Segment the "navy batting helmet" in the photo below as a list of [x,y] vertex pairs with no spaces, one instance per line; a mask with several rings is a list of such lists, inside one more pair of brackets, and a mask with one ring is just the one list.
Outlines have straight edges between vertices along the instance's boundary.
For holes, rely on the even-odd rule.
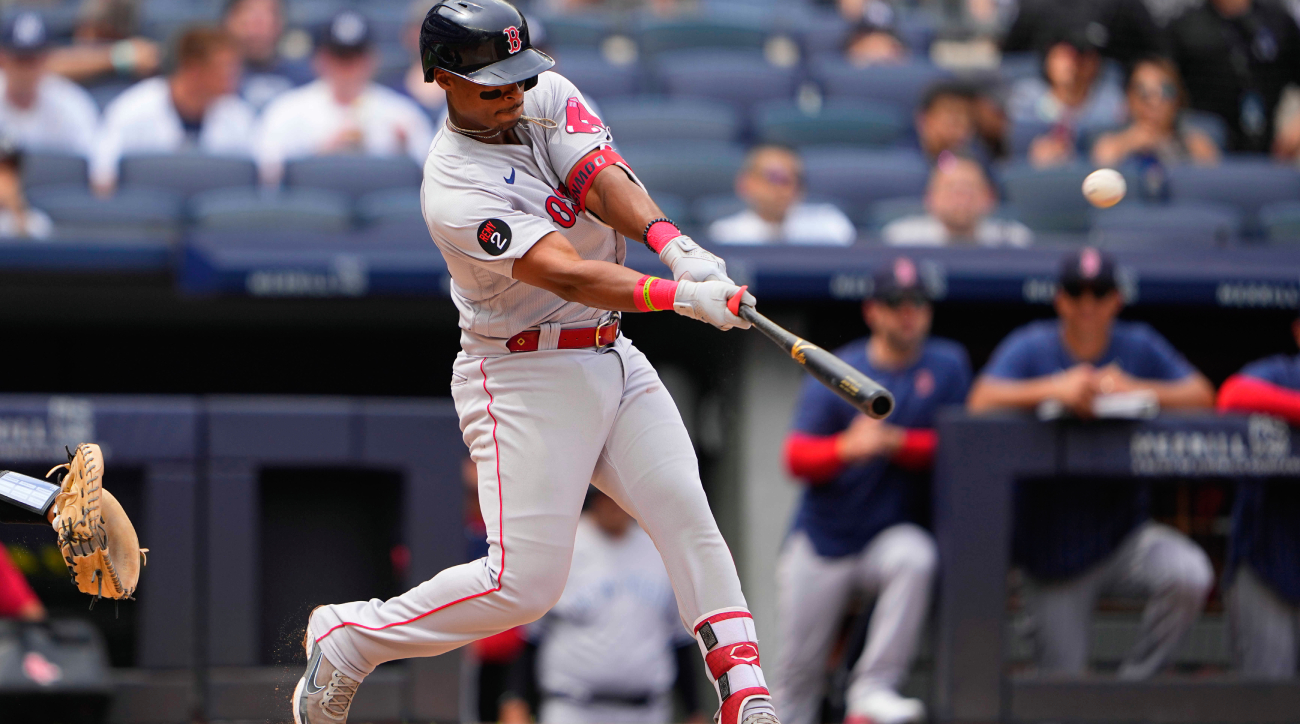
[[531,47],[528,25],[523,15],[512,5],[504,0],[441,0],[427,12],[421,27],[419,43],[425,81],[432,82],[435,69],[439,68],[475,83],[488,86],[497,86],[523,82],[526,90],[535,85],[537,76],[555,65],[551,57]]

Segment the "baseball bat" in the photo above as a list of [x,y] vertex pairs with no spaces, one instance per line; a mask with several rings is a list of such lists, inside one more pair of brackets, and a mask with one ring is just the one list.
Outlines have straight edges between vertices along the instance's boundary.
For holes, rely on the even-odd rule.
[[894,396],[881,385],[829,352],[816,345],[796,336],[756,311],[751,305],[739,305],[740,316],[791,355],[794,360],[804,366],[813,377],[869,417],[876,419],[884,419],[894,410]]

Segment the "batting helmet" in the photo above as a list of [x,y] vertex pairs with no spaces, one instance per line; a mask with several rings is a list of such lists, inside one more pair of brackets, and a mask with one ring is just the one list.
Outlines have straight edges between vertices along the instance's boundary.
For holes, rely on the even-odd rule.
[[434,69],[439,68],[477,84],[495,86],[523,82],[526,90],[534,86],[538,75],[554,66],[554,59],[531,47],[527,21],[515,7],[504,0],[441,0],[427,12],[421,27],[419,43],[425,81],[433,82]]

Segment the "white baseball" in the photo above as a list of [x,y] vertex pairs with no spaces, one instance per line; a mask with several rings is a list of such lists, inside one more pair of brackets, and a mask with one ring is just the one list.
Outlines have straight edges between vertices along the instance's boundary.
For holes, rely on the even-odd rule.
[[1108,208],[1115,205],[1125,196],[1127,188],[1125,179],[1119,172],[1108,168],[1103,168],[1090,173],[1085,179],[1082,186],[1082,193],[1092,205],[1099,208]]

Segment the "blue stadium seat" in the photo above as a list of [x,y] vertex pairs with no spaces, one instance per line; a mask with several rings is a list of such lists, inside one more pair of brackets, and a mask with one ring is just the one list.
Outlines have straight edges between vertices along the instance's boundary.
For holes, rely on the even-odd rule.
[[666,192],[658,192],[653,195],[653,199],[667,218],[671,219],[681,228],[686,229],[694,224],[695,220],[691,212],[690,204],[680,195]]
[[217,23],[220,19],[220,5],[216,3],[200,2],[193,0],[146,0],[140,7],[140,26],[142,35],[163,42],[171,41],[188,26]]
[[1041,62],[1038,52],[1022,52],[1010,53],[1003,55],[998,68],[999,75],[1005,83],[1010,84],[1023,79],[1041,76]]
[[130,241],[173,241],[179,238],[183,228],[184,216],[183,200],[179,195],[161,190],[123,189],[110,198],[97,198],[83,185],[45,186],[32,189],[27,196],[31,206],[45,211],[53,219],[57,235],[66,238]]
[[766,101],[793,100],[798,81],[798,69],[791,67],[780,67],[769,64],[761,53],[749,51],[704,51],[694,50],[675,53],[660,59],[657,70],[666,93],[672,98],[692,98],[721,101],[731,104],[743,118],[749,118],[755,106]]
[[826,198],[836,203],[857,224],[861,225],[869,220],[872,203],[901,196],[922,196],[928,180],[929,167],[923,156],[911,150],[870,150],[827,147],[807,149],[803,155],[808,196]]
[[395,188],[418,188],[422,181],[422,168],[408,156],[392,156],[382,157],[359,155],[332,155],[289,160],[285,165],[284,186],[291,188],[303,187],[330,190],[355,198],[372,191]]
[[86,186],[88,178],[88,164],[86,159],[79,155],[68,153],[32,151],[25,154],[23,164],[23,182],[27,189],[48,185],[59,185],[68,186],[73,185]]
[[1189,165],[1178,166],[1170,169],[1169,178],[1172,198],[1176,200],[1200,200],[1232,204],[1244,213],[1244,234],[1254,236],[1263,234],[1257,215],[1262,206],[1272,203],[1300,199],[1300,171],[1293,166],[1277,164],[1261,158],[1225,157],[1220,165],[1212,167]]
[[844,44],[852,27],[840,13],[832,9],[813,6],[800,13],[794,14],[792,20],[794,32],[798,38],[806,58],[814,58],[826,56],[839,56],[843,51]]
[[865,224],[871,231],[877,232],[890,222],[909,216],[922,214],[926,213],[924,197],[919,196],[904,197],[884,199],[871,205],[867,213]]
[[[572,48],[598,49],[605,38],[611,34],[612,28],[609,18],[599,14],[572,14],[549,16],[544,16],[538,19],[544,30],[546,46],[562,52]],[[530,16],[530,29],[533,24]]]
[[694,204],[694,216],[705,230],[712,223],[722,218],[741,212],[746,208],[746,203],[733,193],[713,196],[700,199]]
[[272,191],[256,188],[231,188],[207,191],[196,195],[190,200],[190,214],[197,226],[206,229],[242,229],[339,231],[349,229],[352,221],[351,203],[346,195],[321,189],[295,188]]
[[1024,162],[1008,164],[998,175],[1008,200],[1015,208],[1019,219],[1037,233],[1085,233],[1090,227],[1089,205],[1081,191],[1083,180],[1092,169],[1082,164],[1046,169],[1036,169]]
[[145,154],[124,156],[120,162],[119,183],[122,188],[149,188],[166,189],[186,197],[207,190],[230,187],[251,187],[257,183],[258,174],[256,165],[249,157],[215,156],[196,153],[175,154]]
[[706,141],[729,142],[738,139],[739,120],[731,105],[696,99],[671,99],[641,97],[633,99],[608,102],[602,105],[602,119],[611,130],[617,144],[635,144],[662,141]]
[[627,144],[620,147],[621,153],[652,193],[665,192],[691,199],[730,192],[734,184],[735,177],[743,162],[744,150],[734,144],[721,143],[695,142],[691,143],[661,143]]
[[329,22],[335,14],[350,6],[342,0],[294,0],[286,3],[286,21],[288,26],[310,30],[314,30]]
[[770,26],[758,21],[704,17],[669,20],[651,20],[643,23],[638,29],[637,38],[642,55],[648,60],[654,61],[667,51],[680,51],[694,49],[719,49],[761,51],[772,33]]
[[763,141],[794,146],[833,145],[872,147],[887,147],[896,144],[905,132],[908,118],[891,106],[855,101],[826,101],[816,113],[805,113],[797,104],[786,102],[767,104],[759,108],[756,124],[756,136]]
[[812,63],[811,74],[821,85],[827,98],[844,98],[873,101],[892,104],[910,117],[915,110],[927,87],[933,82],[952,77],[950,72],[929,63],[917,62],[898,65],[878,65],[867,68],[856,67],[838,58],[818,58]]
[[1026,157],[1033,142],[1036,138],[1050,131],[1054,124],[1041,121],[1020,121],[1009,123],[1009,129],[1007,135],[1007,141],[1008,149],[1014,159],[1022,159]]
[[1258,214],[1267,239],[1272,243],[1279,244],[1295,245],[1300,244],[1300,201],[1273,203],[1263,207]]
[[599,51],[585,49],[564,49],[557,53],[555,71],[569,80],[587,97],[598,100],[625,97],[636,93],[638,86],[638,69],[635,64],[617,65],[608,62]]
[[356,200],[355,213],[358,222],[364,225],[369,225],[398,222],[424,223],[419,188],[400,188],[375,191],[362,195]]
[[1228,246],[1237,239],[1241,222],[1241,214],[1232,207],[1204,202],[1153,205],[1137,203],[1124,204],[1108,209],[1095,209],[1091,212],[1092,220],[1091,242],[1100,246],[1116,249],[1174,250],[1219,248]]

